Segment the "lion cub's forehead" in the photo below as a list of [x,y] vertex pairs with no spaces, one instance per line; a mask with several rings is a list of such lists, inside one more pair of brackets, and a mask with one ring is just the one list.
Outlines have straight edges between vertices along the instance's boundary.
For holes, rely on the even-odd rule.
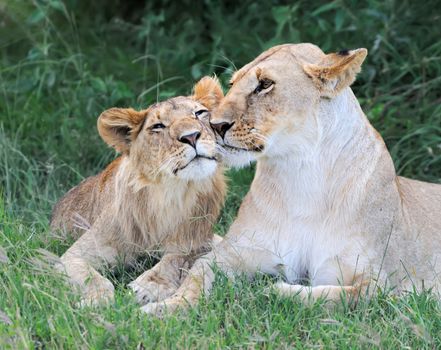
[[184,118],[192,115],[197,109],[204,108],[201,104],[188,97],[175,97],[162,102],[157,103],[149,108],[149,110],[147,118],[151,120],[156,119],[160,119],[161,121],[170,122],[175,121],[173,120]]

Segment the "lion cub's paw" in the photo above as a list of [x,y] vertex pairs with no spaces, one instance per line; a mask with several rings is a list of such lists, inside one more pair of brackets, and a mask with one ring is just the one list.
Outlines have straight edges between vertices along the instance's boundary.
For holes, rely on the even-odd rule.
[[132,282],[128,285],[133,291],[136,299],[139,304],[144,305],[144,304],[163,300],[169,297],[175,292],[177,288],[168,284],[163,284],[145,279],[139,278]]
[[94,279],[88,283],[85,289],[82,293],[82,297],[79,303],[78,307],[91,306],[95,306],[100,305],[107,304],[111,303],[114,299],[114,287],[112,283],[108,279],[104,278]]

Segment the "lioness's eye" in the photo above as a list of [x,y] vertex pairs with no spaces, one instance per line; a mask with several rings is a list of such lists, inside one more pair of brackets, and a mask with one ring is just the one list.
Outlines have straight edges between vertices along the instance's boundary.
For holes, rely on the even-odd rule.
[[262,79],[264,80],[260,80],[258,86],[255,88],[254,93],[258,93],[265,90],[270,88],[274,83],[272,80],[266,79]]
[[149,128],[153,131],[159,131],[160,129],[164,129],[166,126],[163,124],[161,123],[157,123],[153,125]]
[[194,114],[197,117],[203,116],[206,113],[208,113],[208,110],[204,109],[200,109],[202,110],[195,111]]

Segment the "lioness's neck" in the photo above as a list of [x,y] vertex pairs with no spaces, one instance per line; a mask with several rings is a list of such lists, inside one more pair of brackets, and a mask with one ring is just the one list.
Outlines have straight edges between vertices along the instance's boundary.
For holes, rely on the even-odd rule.
[[[363,187],[375,174],[378,160],[384,155],[385,150],[383,141],[370,125],[351,90],[348,88],[332,100],[321,100],[317,115],[311,117],[310,125],[305,125],[309,130],[303,130],[301,134],[314,135],[308,139],[302,139],[302,143],[309,142],[300,148],[293,142],[294,147],[290,150],[279,155],[263,157],[258,161],[255,180],[253,186],[259,191],[263,189],[267,194],[273,195],[275,199],[285,197],[289,197],[300,205],[304,205],[304,209],[313,208],[318,212],[325,212],[337,202],[341,202],[344,195],[344,203],[352,203],[357,202],[356,196],[361,196],[363,192]],[[289,141],[284,145],[290,145]],[[296,137],[295,133],[292,138]]]

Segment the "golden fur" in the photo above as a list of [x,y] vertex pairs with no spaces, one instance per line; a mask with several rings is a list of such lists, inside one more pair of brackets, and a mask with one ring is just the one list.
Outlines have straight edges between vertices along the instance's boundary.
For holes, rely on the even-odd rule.
[[255,178],[225,239],[209,253],[196,261],[188,276],[174,296],[160,303],[152,303],[142,307],[145,312],[157,313],[196,302],[203,291],[208,292],[213,280],[212,263],[231,274],[241,272],[251,276],[258,270],[283,277],[286,282],[276,283],[275,290],[285,295],[299,295],[304,301],[313,301],[322,296],[335,302],[356,297],[361,293],[374,291],[377,287],[390,288],[397,292],[430,288],[438,294],[441,290],[441,185],[422,182],[397,176],[389,153],[382,139],[369,123],[349,86],[354,80],[367,54],[366,48],[325,55],[317,46],[309,44],[277,46],[265,52],[234,74],[231,89],[213,113],[210,122],[218,134],[218,142],[223,146],[224,160],[239,167],[257,159]]
[[159,263],[130,284],[139,302],[153,301],[171,295],[176,289],[183,274],[197,255],[208,250],[213,238],[212,225],[216,220],[224,200],[226,189],[222,166],[218,166],[214,134],[208,125],[209,111],[217,105],[224,95],[216,79],[205,77],[195,87],[193,96],[172,98],[141,111],[130,109],[112,108],[102,113],[98,120],[98,130],[104,141],[122,154],[101,173],[88,178],[68,192],[55,206],[51,222],[51,229],[72,233],[77,239],[61,258],[62,265],[58,267],[65,271],[72,282],[81,288],[84,303],[95,303],[113,298],[113,284],[96,271],[105,264],[113,266],[119,258],[129,263],[142,253],[163,252],[163,257]]

